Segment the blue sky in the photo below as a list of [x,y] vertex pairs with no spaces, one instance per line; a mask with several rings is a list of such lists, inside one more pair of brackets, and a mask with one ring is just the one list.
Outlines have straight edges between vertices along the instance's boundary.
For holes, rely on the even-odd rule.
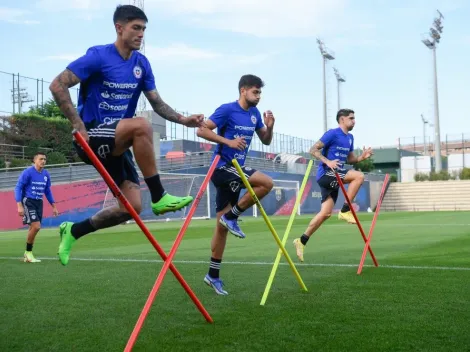
[[[421,113],[433,121],[432,52],[421,43],[421,36],[427,32],[438,9],[444,14],[444,30],[437,54],[441,139],[447,134],[455,136],[468,131],[465,100],[470,80],[468,65],[470,54],[470,3],[463,0],[375,0],[256,0],[145,0],[145,8],[149,21],[146,36],[146,53],[152,65],[160,95],[172,106],[179,110],[210,115],[220,104],[238,99],[237,85],[240,76],[247,73],[259,75],[266,83],[259,107],[261,111],[271,109],[276,117],[275,132],[316,140],[323,133],[322,59],[315,39],[319,36],[337,57],[327,69],[329,127],[337,126],[334,117],[337,108],[336,83],[332,67],[336,67],[348,80],[342,87],[342,106],[356,110],[356,127],[354,131],[357,146],[374,146],[396,145],[398,137],[422,136]],[[0,56],[0,70],[51,81],[70,61],[81,56],[89,46],[114,42],[115,38],[112,15],[115,6],[126,1],[94,0],[24,0],[16,2],[0,0],[0,29],[3,50]],[[0,110],[8,111],[11,77],[0,73]],[[427,127],[427,135],[434,133],[432,127]]]

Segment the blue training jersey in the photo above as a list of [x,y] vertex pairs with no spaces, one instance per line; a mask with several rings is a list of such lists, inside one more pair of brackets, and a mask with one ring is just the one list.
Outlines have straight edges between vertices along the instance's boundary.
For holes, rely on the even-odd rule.
[[16,202],[21,202],[23,198],[27,198],[37,200],[42,200],[44,195],[45,195],[50,204],[55,203],[51,190],[51,179],[49,174],[47,170],[43,169],[41,172],[37,171],[35,167],[31,166],[23,171],[20,175],[17,183],[15,189],[15,198]]
[[132,118],[135,113],[139,97],[142,91],[150,91],[156,89],[154,77],[149,62],[146,57],[137,51],[133,51],[131,57],[127,60],[123,59],[114,44],[90,47],[85,55],[70,63],[66,68],[73,72],[81,81],[77,109],[84,123],[94,126],[104,123],[108,123],[125,118]]
[[[323,142],[324,146],[321,154],[329,160],[339,160],[338,171],[345,171],[344,166],[347,160],[349,153],[354,150],[354,139],[353,135],[349,133],[346,134],[339,128],[328,130],[319,140]],[[323,175],[327,174],[334,176],[333,172],[327,165],[320,161],[316,177],[318,181]]]
[[235,102],[224,104],[215,110],[209,119],[214,122],[217,127],[217,134],[227,139],[232,140],[243,136],[247,144],[245,150],[241,151],[224,145],[217,144],[212,161],[217,153],[222,156],[218,163],[217,168],[229,163],[235,158],[242,167],[244,165],[247,153],[253,137],[254,132],[264,127],[262,120],[260,111],[256,107],[252,107],[245,111],[239,104],[237,100]]

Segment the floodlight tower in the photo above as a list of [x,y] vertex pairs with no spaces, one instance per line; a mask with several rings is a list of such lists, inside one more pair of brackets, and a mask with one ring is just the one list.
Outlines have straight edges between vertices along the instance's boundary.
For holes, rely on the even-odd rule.
[[334,53],[327,48],[321,40],[317,38],[317,42],[319,46],[320,52],[323,58],[323,109],[324,117],[323,115],[324,121],[324,132],[328,131],[327,130],[327,107],[326,86],[326,64],[327,60],[335,60]]
[[341,83],[342,83],[346,82],[346,78],[340,74],[338,70],[334,67],[333,68],[336,77],[337,83],[337,96],[338,110],[342,109],[341,108],[341,104],[340,87]]
[[421,118],[423,123],[423,141],[424,139],[423,146],[423,150],[425,156],[427,153],[426,133],[426,124],[427,124],[430,122],[424,118],[423,114],[421,114]]
[[436,52],[437,45],[440,41],[443,28],[442,24],[443,16],[441,12],[437,9],[438,16],[434,19],[433,24],[428,35],[430,37],[424,37],[422,41],[433,53],[434,93],[434,111],[435,149],[435,156],[436,160],[435,171],[437,172],[441,171],[442,167],[441,145],[440,136],[439,116],[438,93],[437,73]]
[[[142,93],[139,98],[138,105],[138,110],[141,112],[146,110],[146,99],[145,97]],[[133,5],[139,8],[143,11],[144,11],[144,0],[130,0],[130,5]],[[142,41],[141,47],[139,51],[140,52],[144,55],[145,55],[145,37]]]

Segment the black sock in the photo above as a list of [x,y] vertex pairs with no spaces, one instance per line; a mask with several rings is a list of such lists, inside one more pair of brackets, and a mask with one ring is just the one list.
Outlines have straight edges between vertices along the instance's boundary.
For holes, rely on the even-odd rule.
[[232,207],[232,209],[225,214],[225,217],[230,220],[236,219],[240,216],[243,211],[238,205],[236,205]]
[[348,203],[344,203],[343,208],[342,206],[341,212],[344,212],[342,213],[350,211],[350,207],[349,207]]
[[26,246],[26,251],[32,251],[33,247],[33,244],[29,243],[27,243]]
[[152,203],[156,203],[157,202],[162,198],[165,193],[165,191],[161,182],[159,173],[155,175],[144,179],[146,183],[151,194]]
[[305,246],[307,243],[310,237],[305,234],[303,234],[300,239],[301,243]]
[[208,273],[211,278],[219,278],[219,274],[221,262],[223,260],[219,259],[216,259],[212,257],[211,256],[209,272]]
[[91,223],[90,218],[78,223],[74,223],[71,228],[71,230],[72,236],[76,239],[78,239],[83,236],[89,233],[96,231],[96,230]]

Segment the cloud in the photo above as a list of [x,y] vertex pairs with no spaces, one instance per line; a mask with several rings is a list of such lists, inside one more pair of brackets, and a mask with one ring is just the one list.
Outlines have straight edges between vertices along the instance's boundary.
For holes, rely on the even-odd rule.
[[24,17],[29,14],[30,14],[30,12],[19,9],[13,8],[6,8],[0,7],[0,21],[8,22],[10,23],[30,25],[39,24],[40,22],[36,20],[31,20]]
[[157,8],[162,12],[178,17],[182,20],[203,27],[253,35],[260,37],[301,37],[317,35],[328,29],[334,29],[338,20],[342,16],[348,0],[260,0],[256,1],[248,0],[201,0],[197,1],[189,0],[146,0],[146,9]]

